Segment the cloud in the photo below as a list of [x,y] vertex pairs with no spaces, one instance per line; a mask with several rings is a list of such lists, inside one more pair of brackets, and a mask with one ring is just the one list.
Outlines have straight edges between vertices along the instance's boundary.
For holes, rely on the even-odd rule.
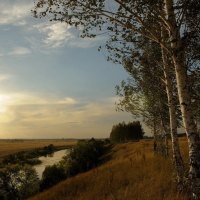
[[32,53],[32,50],[30,48],[24,47],[22,47],[18,46],[20,47],[15,47],[10,50],[9,50],[6,52],[0,53],[0,57],[5,56],[19,56],[26,55]]
[[24,55],[32,53],[30,52],[32,51],[28,48],[24,47],[17,47],[13,48],[9,53],[8,51],[7,55]]
[[44,97],[32,94],[24,93],[12,94],[0,95],[0,109],[1,113],[0,118],[0,137],[3,137],[4,132],[14,135],[11,137],[19,137],[20,134],[28,135],[29,138],[54,137],[90,137],[99,135],[104,136],[108,135],[113,124],[120,122],[119,117],[126,114],[120,114],[115,112],[114,106],[112,98],[108,98],[93,102],[89,100],[85,101],[71,97],[58,98],[50,97]]
[[57,98],[48,97],[44,97],[40,95],[28,93],[13,93],[9,94],[1,94],[0,96],[0,100],[2,96],[8,96],[9,98],[9,102],[8,100],[7,105],[14,106],[26,105],[31,106],[37,105],[41,106],[46,105],[74,105],[78,103],[78,102],[75,98],[71,97]]
[[65,97],[65,98],[59,101],[58,100],[58,104],[69,104],[73,105],[77,103],[77,102],[78,101],[73,98],[69,97]]
[[1,9],[0,16],[0,25],[5,25],[9,24],[16,25],[25,25],[26,23],[26,18],[29,14],[30,16],[30,11],[33,6],[33,4],[30,0],[29,2],[21,0],[18,0],[14,2],[9,0],[5,0],[7,1],[1,1],[0,4],[0,11]]
[[59,48],[65,46],[73,47],[78,48],[90,48],[96,46],[101,41],[105,39],[104,36],[93,38],[84,38],[84,39],[79,37],[79,30],[77,30],[71,26],[66,24],[67,23],[55,22],[51,22],[47,23],[48,22],[39,24],[32,26],[35,28],[41,33],[43,34],[43,44],[48,48]]
[[67,97],[59,99],[44,97],[32,94],[24,93],[14,93],[10,94],[0,94],[0,123],[4,123],[9,124],[13,126],[20,126],[24,124],[33,124],[38,125],[42,124],[46,126],[50,124],[60,123],[61,121],[65,120],[63,116],[64,110],[72,111],[75,104],[79,104],[77,100],[71,97]]
[[1,74],[0,77],[0,81],[4,81],[7,80],[11,78],[11,75],[7,74]]
[[40,24],[33,26],[38,29],[38,31],[45,34],[45,38],[43,41],[44,44],[49,47],[55,48],[63,46],[69,40],[74,38],[73,34],[70,31],[70,27],[63,23],[44,23]]
[[[0,10],[1,8],[0,17],[0,24],[1,28],[4,32],[9,31],[8,36],[12,34],[16,31],[17,35],[12,37],[14,38],[8,40],[13,40],[9,45],[16,46],[20,44],[25,47],[19,47],[12,49],[9,53],[0,52],[0,56],[17,55],[24,55],[28,54],[32,52],[39,52],[44,54],[48,54],[55,50],[59,48],[65,47],[76,48],[89,48],[93,47],[98,46],[100,42],[105,39],[104,36],[99,36],[95,38],[79,38],[80,31],[69,25],[65,23],[57,22],[50,22],[45,19],[34,19],[31,13],[31,9],[35,6],[32,0],[6,0],[4,1],[0,1]],[[28,44],[30,48],[26,48]],[[12,27],[14,26],[21,26],[19,27]],[[2,50],[5,51],[6,47]],[[16,40],[15,37],[19,37]],[[3,34],[6,36],[6,33]]]

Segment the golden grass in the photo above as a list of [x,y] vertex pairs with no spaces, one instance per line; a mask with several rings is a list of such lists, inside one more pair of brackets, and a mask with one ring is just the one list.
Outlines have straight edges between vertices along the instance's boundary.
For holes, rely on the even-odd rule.
[[20,151],[28,150],[32,149],[39,148],[46,146],[47,146],[50,144],[52,144],[56,146],[73,145],[76,143],[76,140],[72,140],[56,139],[58,140],[54,139],[41,140],[37,139],[39,140],[0,140],[0,160],[4,157],[11,154],[16,153]]
[[[173,168],[171,158],[166,159],[158,155],[154,155],[152,141],[148,140],[144,140],[139,142],[116,145],[113,149],[113,156],[111,160],[104,164],[88,172],[80,174],[64,181],[44,192],[39,194],[34,197],[30,198],[30,200],[186,200],[188,199],[186,195],[177,193],[173,175]],[[186,143],[185,140],[181,141],[181,142],[184,147]]]

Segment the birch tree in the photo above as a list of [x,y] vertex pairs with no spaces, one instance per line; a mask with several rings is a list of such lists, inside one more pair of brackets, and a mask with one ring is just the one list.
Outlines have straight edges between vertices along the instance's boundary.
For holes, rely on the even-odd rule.
[[[181,16],[179,21],[177,19],[174,8],[174,4],[173,0],[165,0],[166,19],[165,17],[164,21],[165,21],[170,38],[171,52],[172,59],[175,67],[176,76],[178,93],[181,110],[183,121],[184,126],[188,139],[189,147],[190,169],[189,175],[191,182],[191,188],[193,192],[193,199],[200,199],[200,138],[197,132],[196,125],[193,116],[191,106],[191,98],[189,88],[187,71],[186,58],[184,48],[184,42],[182,41],[181,34],[182,21],[185,16],[183,12],[186,12],[187,6],[182,4],[183,7],[181,11]],[[185,34],[189,34],[189,31],[185,33]]]
[[[128,85],[121,84],[122,91],[121,95],[124,97],[118,105],[119,106],[124,107],[126,111],[130,112],[137,117],[137,113],[140,112],[141,116],[148,116],[149,120],[145,122],[154,130],[154,135],[157,135],[157,131],[158,127],[162,127],[162,132],[167,133],[166,128],[165,122],[163,121],[163,117],[162,112],[158,112],[157,103],[160,98],[157,91],[162,90],[161,95],[166,91],[168,99],[168,105],[170,121],[170,130],[172,141],[173,158],[176,170],[177,176],[177,180],[181,190],[183,183],[184,173],[184,169],[183,162],[180,151],[177,132],[177,108],[175,100],[176,96],[176,87],[174,87],[175,82],[173,80],[174,75],[173,64],[170,58],[169,52],[163,47],[163,45],[168,46],[167,42],[168,36],[167,32],[162,26],[158,26],[156,30],[160,30],[161,38],[162,45],[156,45],[155,42],[151,42],[147,39],[142,39],[140,37],[129,34],[128,41],[134,42],[135,44],[131,46],[130,44],[122,41],[127,40],[127,38],[122,38],[118,35],[110,39],[107,43],[107,48],[109,52],[109,60],[116,62],[121,63],[125,68],[131,75],[135,82],[138,78],[138,75],[136,71],[142,71],[141,68],[144,70],[144,57],[149,64],[146,66],[147,74],[148,75],[142,74],[138,85],[144,89],[145,85],[152,92],[151,97],[143,92],[141,95],[135,94],[139,90],[134,90],[129,83]],[[149,103],[153,101],[148,107],[144,106],[144,102],[143,104],[136,102],[142,99],[142,95],[146,97]],[[165,88],[160,87],[161,83],[161,78],[165,85]],[[127,59],[131,60],[127,66],[127,62],[122,62]],[[120,46],[118,41],[124,45]],[[134,94],[131,94],[131,87]],[[149,70],[147,69],[152,69],[153,73]],[[159,77],[155,80],[155,76]],[[161,72],[158,74],[155,72]]]
[[[118,106],[122,108],[136,116],[142,117],[148,119],[144,121],[150,128],[154,130],[154,135],[157,135],[157,131],[159,127],[161,133],[168,133],[168,128],[170,125],[171,132],[173,155],[175,166],[177,173],[177,179],[180,184],[182,183],[184,172],[183,161],[180,152],[177,133],[177,103],[174,96],[175,90],[173,86],[174,80],[173,81],[174,74],[171,69],[173,65],[166,56],[164,48],[161,53],[161,48],[156,44],[146,40],[141,44],[141,47],[136,47],[137,51],[140,51],[140,55],[135,53],[135,49],[133,55],[128,62],[124,62],[125,68],[129,73],[133,79],[130,83],[130,80],[126,85],[123,81],[120,88],[118,85],[117,89],[118,95],[121,96]],[[137,61],[134,61],[133,56],[137,55]],[[169,113],[166,112],[169,108]],[[170,117],[170,123],[168,122]]]
[[[37,0],[36,6],[33,12],[36,17],[44,17],[48,14],[52,20],[64,22],[77,27],[81,27],[81,37],[95,37],[98,33],[106,32],[109,36],[111,38],[115,39],[115,37],[120,35],[128,38],[132,35],[137,36],[142,36],[157,43],[168,52],[173,61],[177,84],[178,94],[181,110],[184,127],[187,135],[189,147],[190,170],[189,175],[191,183],[191,187],[194,199],[200,199],[200,139],[197,132],[191,107],[191,95],[189,91],[189,87],[186,60],[186,55],[185,50],[190,42],[190,38],[194,36],[194,31],[200,27],[198,21],[195,26],[192,25],[191,20],[187,21],[188,16],[192,15],[199,18],[199,10],[194,8],[199,6],[199,0],[186,1],[182,0],[177,1],[171,0],[152,0],[154,1],[145,0],[141,1],[137,0],[133,1],[129,0],[125,1],[119,0],[110,1],[106,0]],[[158,26],[162,26],[169,34],[169,40],[170,46],[167,46],[163,43]],[[181,33],[184,28],[184,34]]]
[[[177,115],[175,99],[174,92],[173,84],[171,74],[173,63],[171,63],[168,57],[169,56],[167,51],[161,46],[162,60],[163,69],[165,80],[166,91],[168,100],[169,113],[170,123],[170,130],[172,142],[173,159],[175,163],[175,166],[177,174],[177,180],[180,186],[181,187],[182,187],[184,176],[184,166],[181,154],[178,140],[177,129]],[[167,34],[166,30],[162,27],[161,26],[161,31],[162,43],[165,44],[166,44],[167,40]]]

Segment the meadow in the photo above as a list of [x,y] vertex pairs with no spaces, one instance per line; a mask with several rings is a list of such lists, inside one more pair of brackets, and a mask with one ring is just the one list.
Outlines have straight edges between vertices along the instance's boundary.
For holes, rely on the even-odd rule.
[[[187,192],[177,192],[175,180],[175,175],[171,157],[165,158],[153,151],[153,140],[142,140],[139,142],[131,142],[114,146],[110,153],[112,158],[108,161],[98,167],[86,172],[67,179],[66,180],[43,192],[38,194],[34,197],[33,197],[28,200],[188,200]],[[180,138],[181,146],[181,150],[184,155],[184,159],[186,163],[188,158],[187,151],[187,145],[186,138]]]
[[23,140],[18,139],[14,140],[0,140],[0,161],[6,156],[12,154],[22,151],[31,150],[31,149],[40,148],[47,146],[51,144],[52,144],[57,147],[60,146],[67,146],[74,145],[76,142],[76,140],[58,139],[45,139],[27,140]]

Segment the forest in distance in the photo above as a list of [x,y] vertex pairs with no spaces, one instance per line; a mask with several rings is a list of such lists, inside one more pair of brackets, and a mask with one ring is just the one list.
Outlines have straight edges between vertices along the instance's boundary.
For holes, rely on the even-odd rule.
[[[117,99],[115,103],[117,112],[128,112],[136,119],[143,121],[121,122],[112,126],[109,138],[99,139],[78,139],[74,141],[57,140],[38,142],[29,141],[24,143],[20,142],[18,146],[8,140],[6,144],[0,141],[0,199],[7,200],[21,200],[25,199],[36,200],[128,200],[136,199],[141,200],[200,200],[200,0],[194,0],[114,0],[35,0],[34,7],[31,12],[35,20],[41,21],[47,19],[52,23],[64,23],[78,30],[79,36],[87,41],[91,38],[97,38],[103,35],[106,39],[105,43],[100,45],[98,49],[106,55],[107,61],[121,66],[130,77],[115,87]],[[40,155],[46,155],[66,146],[70,147],[69,151],[59,162],[45,168],[40,181],[36,172],[30,164],[34,165]],[[145,136],[142,128],[142,122],[152,132],[151,137]],[[179,127],[183,130],[184,134],[178,135]],[[28,158],[28,162],[20,162],[24,157]],[[70,101],[72,106],[75,101]],[[16,159],[15,163],[10,162]]]

